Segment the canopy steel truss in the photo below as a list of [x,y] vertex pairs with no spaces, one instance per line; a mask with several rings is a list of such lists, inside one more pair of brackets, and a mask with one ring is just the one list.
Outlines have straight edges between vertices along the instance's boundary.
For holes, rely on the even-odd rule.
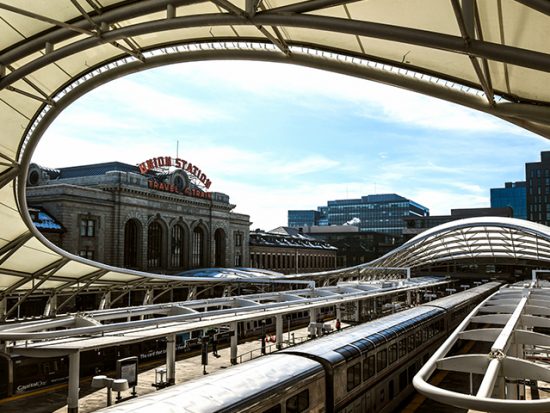
[[[546,412],[550,410],[550,399],[537,400],[533,399],[526,400],[525,385],[538,382],[550,382],[550,359],[548,355],[550,337],[546,334],[534,331],[538,328],[546,329],[550,327],[549,283],[539,283],[534,274],[532,283],[513,285],[502,289],[483,302],[468,316],[422,368],[412,382],[418,391],[428,397],[443,403],[471,410],[509,413],[521,411],[538,412]],[[428,383],[429,379],[436,370],[470,374],[470,388],[468,393],[461,393]],[[492,343],[488,354],[478,354],[450,355],[451,348],[459,339],[477,342]],[[473,374],[483,377],[478,387],[474,386]]]

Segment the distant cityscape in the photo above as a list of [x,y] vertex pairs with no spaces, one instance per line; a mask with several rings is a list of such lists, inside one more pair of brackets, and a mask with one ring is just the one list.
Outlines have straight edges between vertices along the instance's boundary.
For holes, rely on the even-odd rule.
[[288,227],[306,228],[320,226],[355,225],[360,232],[378,232],[391,234],[397,236],[406,236],[411,228],[430,228],[457,219],[476,216],[503,216],[524,219],[546,225],[550,225],[550,151],[541,152],[541,162],[525,163],[525,177],[524,181],[506,182],[503,188],[490,188],[490,208],[480,208],[452,209],[450,215],[430,216],[428,208],[414,201],[395,194],[383,194],[363,196],[359,199],[334,200],[328,201],[326,206],[320,206],[315,210],[288,210]]
[[329,270],[361,264],[382,256],[425,230],[455,220],[474,217],[493,216],[524,219],[546,225],[550,225],[550,151],[541,152],[541,161],[526,163],[524,180],[504,183],[503,188],[490,188],[490,206],[485,208],[453,208],[448,215],[430,215],[428,207],[397,194],[370,194],[357,199],[328,200],[327,204],[311,210],[288,210],[288,225],[268,230],[250,230],[251,221],[248,215],[236,213],[228,195],[207,190],[200,178],[205,174],[200,171],[194,173],[190,163],[186,168],[176,167],[177,160],[167,157],[151,158],[149,169],[117,162],[53,169],[32,165],[29,172],[27,198],[35,226],[52,242],[75,255],[117,266],[159,273],[176,274],[197,268],[214,267],[251,267],[277,271],[285,274]]

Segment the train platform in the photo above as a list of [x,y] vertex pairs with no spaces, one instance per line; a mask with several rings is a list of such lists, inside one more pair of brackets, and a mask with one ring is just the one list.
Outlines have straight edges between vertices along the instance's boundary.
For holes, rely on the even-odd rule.
[[[5,413],[67,413],[67,384],[62,384],[28,393],[14,396],[0,401],[0,412]],[[105,388],[99,390],[92,388],[91,377],[80,380],[79,413],[88,413],[96,411],[107,406],[107,392]],[[162,372],[166,367],[157,363],[148,362],[140,364],[140,372],[138,376],[138,383],[135,389],[138,398],[139,397],[159,390],[153,385],[166,378]],[[176,384],[197,378],[202,377],[204,368],[201,362],[201,354],[187,358],[179,358],[176,362]],[[205,369],[207,374],[231,367],[229,347],[222,347],[218,349],[218,357],[213,356],[211,349],[208,355],[208,364]],[[238,363],[242,363],[261,356],[261,340],[257,338],[245,342],[238,345]],[[283,345],[287,347],[308,340],[308,332],[307,328],[293,330],[291,334],[285,333]],[[275,336],[268,336],[266,343],[266,353],[277,351],[276,343],[269,339]],[[132,397],[132,389],[120,393],[122,401]],[[113,405],[116,401],[117,394],[113,391],[112,398]],[[328,322],[335,331],[335,320]],[[143,372],[143,368],[148,365],[151,366]],[[106,375],[113,377],[114,373]],[[348,326],[343,324],[342,328]]]

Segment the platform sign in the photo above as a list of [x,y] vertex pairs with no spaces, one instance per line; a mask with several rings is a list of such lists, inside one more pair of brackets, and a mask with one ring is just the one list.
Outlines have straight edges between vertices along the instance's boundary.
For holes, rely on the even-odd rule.
[[138,382],[138,357],[135,356],[117,360],[116,365],[116,379],[127,379],[129,387],[135,387]]

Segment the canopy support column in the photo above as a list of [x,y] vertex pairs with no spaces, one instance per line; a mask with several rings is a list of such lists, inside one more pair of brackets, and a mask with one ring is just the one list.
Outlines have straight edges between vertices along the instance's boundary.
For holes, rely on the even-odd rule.
[[68,397],[67,401],[68,403],[68,413],[78,413],[79,391],[79,376],[80,352],[76,350],[76,352],[69,354],[69,374]]
[[230,343],[231,347],[230,352],[230,358],[231,364],[236,365],[237,363],[237,359],[238,347],[237,349],[238,341],[238,323],[234,321],[230,323],[231,336]]
[[282,349],[283,339],[283,316],[281,315],[277,315],[276,318],[276,347],[279,351],[280,350]]
[[175,333],[167,336],[166,360],[167,382],[171,385],[175,384],[176,360],[176,338]]

